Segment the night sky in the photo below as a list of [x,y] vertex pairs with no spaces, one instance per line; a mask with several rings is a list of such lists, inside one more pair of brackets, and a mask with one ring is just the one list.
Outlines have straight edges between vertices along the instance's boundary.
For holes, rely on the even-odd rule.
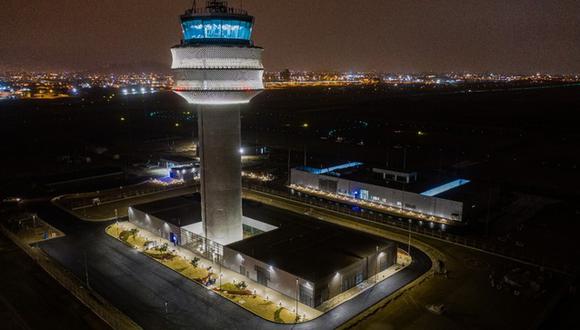
[[[393,72],[454,71],[550,72],[559,73],[580,72],[580,0],[307,0],[243,0],[244,5],[256,18],[254,38],[256,44],[265,48],[266,70],[356,70]],[[169,66],[170,60],[169,48],[180,41],[179,16],[193,1],[186,0],[0,0],[0,69],[50,70],[160,70]],[[230,4],[239,5],[240,0],[231,0]]]

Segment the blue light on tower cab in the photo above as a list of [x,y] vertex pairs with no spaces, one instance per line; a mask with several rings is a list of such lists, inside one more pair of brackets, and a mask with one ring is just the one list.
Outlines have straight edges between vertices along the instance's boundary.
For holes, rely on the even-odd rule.
[[466,184],[470,182],[470,180],[464,179],[458,179],[453,181],[431,189],[421,193],[421,195],[426,196],[432,197],[438,195],[442,193],[461,186]]
[[208,18],[206,19],[195,19],[182,22],[182,25],[184,40],[187,41],[209,39],[219,39],[242,40],[250,41],[252,33],[252,23],[244,20],[224,19]]

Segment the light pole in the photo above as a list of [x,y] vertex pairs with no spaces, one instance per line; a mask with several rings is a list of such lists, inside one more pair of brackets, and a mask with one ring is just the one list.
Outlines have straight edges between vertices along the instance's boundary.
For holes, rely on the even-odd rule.
[[408,255],[410,256],[411,239],[411,225],[412,221],[413,220],[409,219],[409,223],[408,236]]
[[376,249],[376,259],[375,264],[376,262],[375,273],[375,284],[378,283],[379,264],[379,247],[377,244]]
[[116,209],[114,209],[115,218],[117,231],[117,236],[119,236],[119,230],[118,215],[118,210]]
[[87,288],[90,289],[89,279],[88,270],[87,259],[86,252],[84,252],[84,259],[85,273],[85,277]]
[[219,273],[220,271],[219,278],[219,285],[221,291],[222,285],[222,280],[223,274],[221,268],[221,263],[219,259],[219,255],[217,259],[217,260],[219,267]]
[[296,299],[295,316],[295,323],[299,322],[298,321],[298,308],[299,290],[299,281],[297,277],[296,279]]

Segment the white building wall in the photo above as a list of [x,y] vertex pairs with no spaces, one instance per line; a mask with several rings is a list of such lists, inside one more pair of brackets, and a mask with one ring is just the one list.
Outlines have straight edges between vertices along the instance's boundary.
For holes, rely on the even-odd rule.
[[224,266],[233,271],[240,272],[240,266],[245,267],[246,274],[241,274],[256,282],[258,281],[257,276],[256,266],[260,267],[266,270],[269,274],[270,279],[267,283],[268,287],[281,293],[295,300],[297,292],[297,288],[296,279],[299,281],[298,285],[303,285],[313,287],[313,284],[303,279],[253,258],[233,250],[226,246],[223,247],[223,258]]
[[374,202],[393,207],[422,213],[452,220],[461,221],[463,212],[463,202],[454,201],[435,197],[424,196],[413,192],[406,192],[401,190],[359,182],[330,176],[318,175],[295,169],[291,169],[291,183],[293,184],[315,189],[320,189],[319,182],[320,179],[337,181],[337,193],[354,197],[354,192],[362,190],[368,191],[368,200]]
[[154,216],[145,213],[137,209],[130,207],[128,214],[129,222],[143,229],[160,236],[170,241],[170,233],[175,234],[180,244],[182,242],[181,229],[176,226]]

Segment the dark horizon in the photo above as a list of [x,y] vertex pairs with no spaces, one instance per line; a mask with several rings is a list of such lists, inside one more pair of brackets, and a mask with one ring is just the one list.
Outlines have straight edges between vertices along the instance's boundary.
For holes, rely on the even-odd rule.
[[[339,0],[330,2],[301,0],[266,3],[255,0],[247,0],[242,3],[256,18],[254,36],[255,44],[265,48],[265,68],[271,72],[285,69],[323,71],[438,72],[455,71],[533,73],[580,73],[580,24],[577,19],[580,14],[580,6],[573,0],[550,2],[531,0],[502,1],[494,0],[484,2],[451,0],[444,3],[416,0],[401,3],[392,1],[366,0],[362,2]],[[189,0],[164,1],[56,0],[50,2],[34,0],[28,1],[5,0],[0,16],[2,31],[0,55],[3,59],[0,70],[65,70],[78,71],[114,68],[162,70],[170,64],[169,48],[179,42],[179,15],[192,4]],[[229,3],[238,7],[241,0],[233,0]]]

